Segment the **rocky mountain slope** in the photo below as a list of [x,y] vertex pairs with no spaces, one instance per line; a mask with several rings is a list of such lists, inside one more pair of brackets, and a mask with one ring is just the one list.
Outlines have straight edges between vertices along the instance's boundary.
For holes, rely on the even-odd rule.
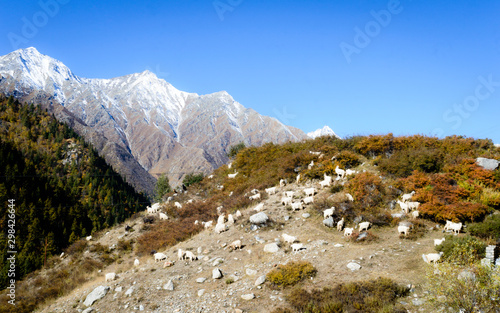
[[301,130],[284,125],[276,119],[261,115],[237,102],[225,91],[205,95],[183,92],[148,71],[109,79],[92,79],[79,77],[61,62],[38,52],[34,47],[15,51],[0,58],[0,91],[8,96],[12,95],[21,100],[42,103],[61,120],[65,121],[94,145],[118,171],[139,190],[151,193],[154,183],[154,177],[166,172],[175,186],[185,174],[193,172],[209,172],[228,161],[226,150],[232,145],[243,141],[246,145],[260,145],[267,142],[280,143],[308,138]]

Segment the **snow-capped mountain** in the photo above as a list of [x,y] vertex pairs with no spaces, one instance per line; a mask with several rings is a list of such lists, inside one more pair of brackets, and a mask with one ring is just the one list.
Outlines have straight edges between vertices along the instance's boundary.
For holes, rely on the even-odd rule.
[[0,92],[17,97],[21,100],[41,103],[56,114],[58,118],[67,122],[78,132],[87,138],[110,163],[140,190],[151,192],[155,180],[150,176],[166,172],[174,186],[183,175],[192,172],[208,172],[227,162],[226,149],[242,140],[247,145],[260,145],[267,142],[280,143],[308,138],[301,130],[283,124],[274,118],[263,116],[237,102],[225,91],[204,95],[180,91],[164,80],[149,71],[108,79],[92,79],[79,77],[61,62],[38,52],[34,47],[15,51],[0,58]]
[[342,138],[335,134],[335,133],[330,127],[325,125],[323,128],[307,133],[307,136],[314,139],[315,138],[323,136],[334,136],[340,139],[340,138]]

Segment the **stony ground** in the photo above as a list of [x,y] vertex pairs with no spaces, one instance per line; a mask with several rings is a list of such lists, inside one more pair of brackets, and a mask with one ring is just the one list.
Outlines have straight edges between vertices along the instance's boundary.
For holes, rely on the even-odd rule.
[[[161,252],[165,253],[173,265],[165,268],[164,261],[155,263],[152,256],[139,258],[140,266],[132,265],[136,257],[133,252],[124,255],[122,264],[112,264],[90,282],[66,296],[45,305],[38,312],[91,312],[89,308],[83,303],[89,293],[99,286],[109,286],[107,294],[90,306],[93,312],[132,312],[136,311],[153,312],[247,312],[268,312],[279,306],[284,306],[287,290],[273,290],[268,283],[256,286],[255,282],[261,276],[266,274],[278,264],[284,264],[293,260],[306,260],[312,263],[318,271],[316,278],[303,282],[306,288],[332,287],[337,283],[364,280],[380,277],[388,277],[399,283],[416,287],[409,298],[402,299],[410,312],[423,311],[421,304],[423,292],[420,287],[427,264],[423,262],[421,254],[434,252],[433,239],[444,237],[440,231],[432,230],[433,223],[427,225],[429,230],[424,237],[415,241],[400,239],[395,228],[374,228],[370,230],[379,238],[376,242],[364,243],[352,242],[343,237],[343,233],[326,227],[322,223],[322,217],[306,208],[300,211],[290,211],[280,204],[281,193],[264,200],[264,212],[274,221],[273,226],[252,230],[248,218],[255,213],[252,208],[242,211],[243,215],[227,232],[217,234],[210,230],[206,230],[188,240]],[[94,241],[106,246],[114,245],[120,238],[129,239],[139,235],[142,224],[142,218],[127,222],[134,227],[134,232],[125,232],[123,225],[114,228]],[[280,239],[283,233],[296,236],[306,249],[293,253],[288,244]],[[176,260],[178,248],[194,252],[200,258],[192,262]],[[264,245],[281,240],[281,247],[276,253],[264,253]],[[227,245],[239,238],[244,246],[241,250],[232,251]],[[105,283],[104,274],[111,272],[117,272],[116,280]],[[212,278],[212,270],[219,268],[224,276],[219,279]],[[362,266],[359,270],[352,271],[346,267],[352,261]],[[301,190],[307,186],[290,185],[281,190]],[[256,298],[245,300],[242,296],[253,294]],[[326,189],[315,197],[327,196]]]

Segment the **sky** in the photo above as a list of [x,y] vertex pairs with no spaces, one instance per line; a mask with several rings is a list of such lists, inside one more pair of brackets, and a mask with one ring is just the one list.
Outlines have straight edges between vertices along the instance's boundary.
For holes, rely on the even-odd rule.
[[0,0],[0,56],[18,49],[34,46],[40,52],[63,62],[78,76],[89,78],[110,78],[149,70],[180,90],[204,94],[225,90],[243,105],[307,132],[329,125],[340,137],[376,134],[447,136],[452,135],[490,139],[500,144],[500,1],[426,1],[397,0],[379,1],[358,0],[264,1],[255,0],[93,1],[62,0],[16,1]]

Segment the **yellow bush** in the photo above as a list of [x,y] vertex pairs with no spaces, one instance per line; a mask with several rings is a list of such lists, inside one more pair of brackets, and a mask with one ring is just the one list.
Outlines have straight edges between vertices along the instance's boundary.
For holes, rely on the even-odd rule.
[[311,263],[304,261],[300,261],[296,262],[290,262],[285,265],[281,265],[274,269],[266,275],[266,279],[271,282],[273,286],[281,288],[294,285],[306,278],[316,276],[317,271]]

